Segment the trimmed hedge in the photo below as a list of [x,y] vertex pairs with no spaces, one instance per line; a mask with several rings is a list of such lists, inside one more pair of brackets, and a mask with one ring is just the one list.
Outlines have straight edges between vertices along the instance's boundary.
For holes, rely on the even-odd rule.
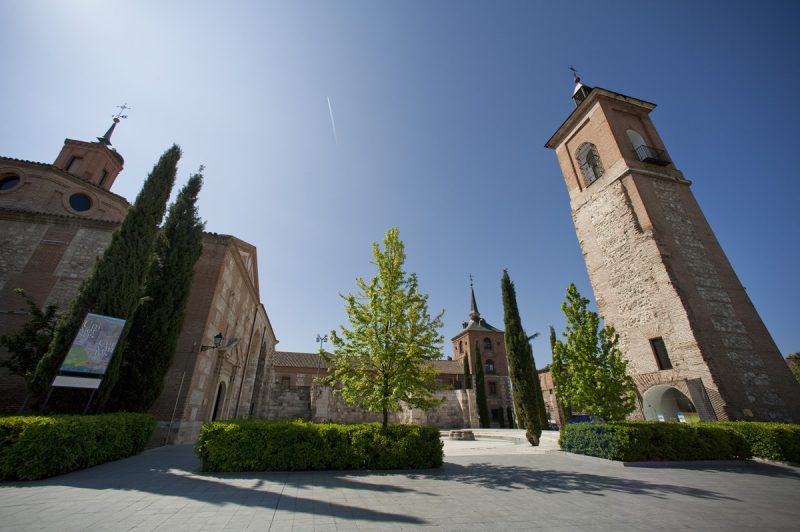
[[745,460],[752,456],[751,447],[745,437],[727,423],[700,423],[696,424],[651,422],[615,422],[611,423],[583,423],[569,424],[562,430],[559,442],[563,451],[622,461],[680,461],[703,460]]
[[748,443],[753,456],[768,460],[800,463],[800,425],[768,422],[757,422],[739,421],[737,422],[719,422],[709,423],[705,425],[728,427],[743,436]]
[[202,427],[195,451],[201,460],[203,471],[223,471],[227,472],[256,471],[372,469],[411,469],[440,467],[443,462],[443,446],[437,428],[409,425],[391,425],[385,433],[380,423],[358,424],[313,423],[302,421],[272,421],[251,419],[205,423]]
[[13,416],[0,418],[0,480],[33,480],[53,476],[123,458],[140,453],[145,447],[155,429],[156,420],[148,414],[117,413],[94,416]]

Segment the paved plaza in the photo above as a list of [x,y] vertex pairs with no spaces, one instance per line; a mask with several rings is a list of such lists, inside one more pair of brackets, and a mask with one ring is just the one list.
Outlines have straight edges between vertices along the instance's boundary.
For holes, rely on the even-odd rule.
[[800,489],[800,468],[753,462],[738,464],[725,463],[679,464],[668,467],[633,467],[598,459],[567,455],[557,451],[557,433],[545,433],[541,449],[524,445],[520,431],[477,431],[477,442],[445,441],[446,463],[441,469],[410,472],[352,472],[202,473],[190,446],[169,446],[149,450],[136,457],[41,481],[0,483],[0,530],[116,531],[254,530],[390,530],[420,528],[451,530],[797,530],[800,514],[796,495]]

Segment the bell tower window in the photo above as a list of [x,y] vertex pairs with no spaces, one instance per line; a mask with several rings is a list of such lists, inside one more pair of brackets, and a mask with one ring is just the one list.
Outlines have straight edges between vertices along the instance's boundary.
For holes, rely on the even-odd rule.
[[595,181],[602,176],[604,172],[595,145],[590,143],[583,143],[578,149],[576,157],[581,168],[587,186]]
[[67,172],[74,175],[77,175],[77,173],[80,169],[82,158],[80,157],[72,157],[69,163],[67,168]]

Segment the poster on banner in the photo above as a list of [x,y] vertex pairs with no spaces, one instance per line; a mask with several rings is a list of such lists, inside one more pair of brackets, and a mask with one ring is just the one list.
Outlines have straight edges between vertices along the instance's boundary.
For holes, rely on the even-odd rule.
[[92,313],[88,313],[60,368],[61,372],[74,372],[100,375],[104,374],[109,364],[125,324],[125,320]]

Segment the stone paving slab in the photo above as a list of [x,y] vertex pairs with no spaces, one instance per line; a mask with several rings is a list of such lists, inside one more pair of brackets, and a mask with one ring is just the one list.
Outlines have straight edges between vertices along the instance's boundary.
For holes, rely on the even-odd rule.
[[439,530],[726,530],[795,530],[800,516],[795,494],[800,490],[800,468],[755,462],[686,464],[655,468],[629,468],[604,460],[581,460],[553,450],[543,437],[543,449],[518,448],[515,442],[483,435],[484,447],[460,448],[445,441],[446,463],[441,469],[399,472],[324,472],[202,473],[190,446],[174,446],[151,449],[135,457],[41,481],[0,483],[0,530],[130,531],[239,530],[299,531],[304,530],[401,530],[421,528]]

